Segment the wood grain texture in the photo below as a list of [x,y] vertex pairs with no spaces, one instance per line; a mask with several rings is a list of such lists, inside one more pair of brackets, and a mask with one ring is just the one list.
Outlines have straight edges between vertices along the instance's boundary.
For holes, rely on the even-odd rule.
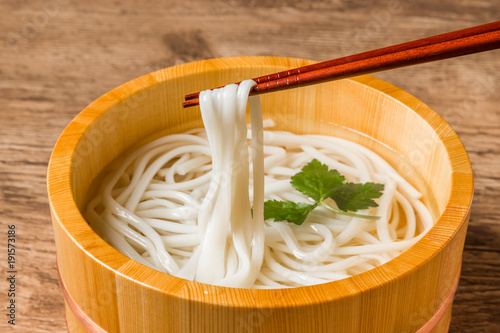
[[[97,97],[121,84],[151,71],[176,64],[213,57],[245,55],[269,55],[297,57],[321,61],[497,20],[500,6],[497,1],[464,0],[380,1],[245,1],[232,0],[202,1],[149,1],[143,4],[128,0],[103,3],[95,0],[80,2],[66,0],[22,1],[0,1],[0,220],[2,233],[8,223],[19,227],[19,306],[17,331],[65,332],[64,304],[57,281],[54,238],[49,213],[45,184],[45,174],[51,150],[58,136],[73,117]],[[378,74],[376,75],[417,96],[444,117],[458,133],[470,154],[475,176],[475,195],[463,258],[462,276],[453,308],[450,332],[500,332],[500,224],[496,211],[500,194],[500,96],[497,92],[499,87],[500,52],[492,52]],[[0,263],[0,302],[6,301],[5,261]],[[14,330],[2,319],[0,331]]]

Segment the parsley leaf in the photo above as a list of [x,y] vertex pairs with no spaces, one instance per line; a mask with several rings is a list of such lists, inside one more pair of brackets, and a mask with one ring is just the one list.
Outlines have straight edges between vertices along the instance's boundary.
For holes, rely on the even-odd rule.
[[316,158],[302,168],[300,172],[291,177],[291,185],[300,192],[317,201],[319,201],[326,196],[330,195],[332,189],[344,183],[346,179],[336,170],[329,170],[327,165],[322,164]]
[[370,207],[378,207],[378,204],[372,199],[378,198],[381,196],[384,189],[384,185],[371,182],[368,182],[363,184],[357,183],[346,183],[335,188],[327,195],[335,201],[339,209],[346,211],[355,211],[369,208]]
[[[333,212],[340,214],[361,218],[376,220],[381,217],[353,213],[353,212],[371,207],[377,207],[378,205],[373,199],[380,198],[384,189],[384,185],[370,182],[364,183],[349,183],[345,182],[345,177],[340,174],[337,170],[331,170],[325,165],[315,159],[302,168],[300,172],[291,177],[291,185],[297,190],[316,201],[314,204],[300,203],[285,201],[269,200],[264,203],[264,220],[272,218],[276,221],[285,221],[292,222],[299,225],[303,223],[307,217],[309,213],[319,205],[323,206]],[[333,207],[326,202],[327,199],[332,199],[339,208]]]
[[313,204],[301,203],[302,202],[297,203],[290,201],[285,201],[269,200],[264,203],[264,219],[266,220],[272,218],[277,222],[280,221],[289,221],[299,225],[303,223],[308,215],[313,209],[317,207],[317,203]]

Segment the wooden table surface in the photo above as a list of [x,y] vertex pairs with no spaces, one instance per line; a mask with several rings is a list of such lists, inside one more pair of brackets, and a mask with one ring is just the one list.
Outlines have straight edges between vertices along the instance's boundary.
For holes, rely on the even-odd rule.
[[[87,104],[118,85],[157,69],[196,60],[244,55],[270,55],[325,60],[423,37],[499,20],[500,2],[496,0],[362,0],[299,1],[289,0],[136,1],[128,0],[101,1],[41,0],[5,0],[0,2],[0,239],[2,249],[0,283],[0,332],[65,332],[63,299],[58,282],[53,235],[45,184],[47,165],[53,145],[64,128]],[[417,96],[444,117],[458,133],[469,152],[475,174],[475,196],[463,258],[462,274],[453,309],[451,332],[500,332],[500,221],[497,214],[500,195],[500,50],[484,53],[375,75]],[[15,225],[17,245],[16,260],[16,327],[7,324],[7,241],[8,225]]]

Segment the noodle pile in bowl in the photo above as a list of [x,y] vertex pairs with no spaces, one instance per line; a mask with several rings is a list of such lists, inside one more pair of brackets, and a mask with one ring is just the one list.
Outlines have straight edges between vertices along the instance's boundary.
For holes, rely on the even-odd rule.
[[[313,285],[346,278],[367,271],[394,258],[414,244],[431,228],[434,223],[428,208],[420,201],[422,195],[377,154],[358,144],[339,138],[316,135],[296,135],[288,132],[264,131],[259,97],[250,97],[251,130],[247,130],[245,114],[249,90],[255,82],[248,80],[238,86],[230,85],[218,90],[201,92],[200,103],[205,128],[159,138],[134,151],[119,167],[104,178],[99,194],[88,203],[86,214],[92,228],[105,240],[125,255],[145,265],[182,278],[223,286],[242,288],[277,288]],[[314,210],[302,225],[263,219],[263,200],[310,202],[308,198],[291,186],[289,179],[314,158],[343,174],[349,181],[382,183],[386,187],[377,207],[359,213],[381,216],[377,221],[335,214],[321,207]]]

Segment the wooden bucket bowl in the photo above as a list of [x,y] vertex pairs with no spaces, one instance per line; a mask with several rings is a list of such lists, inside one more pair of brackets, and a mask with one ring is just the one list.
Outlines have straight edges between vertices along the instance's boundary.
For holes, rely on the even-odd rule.
[[183,109],[181,105],[185,94],[312,63],[306,60],[266,57],[243,57],[202,61],[164,69],[133,80],[105,94],[82,111],[63,132],[54,149],[48,171],[48,187],[61,283],[65,295],[67,324],[71,332],[382,332],[447,332],[451,314],[451,302],[459,277],[462,253],[473,192],[473,177],[467,153],[457,135],[443,119],[427,106],[406,92],[371,76],[365,76],[298,89],[262,95],[264,118],[274,118],[278,128],[295,132],[337,135],[361,143],[385,157],[399,172],[423,192],[425,201],[431,204],[436,223],[429,233],[406,252],[380,267],[344,280],[307,287],[270,290],[237,289],[214,286],[185,280],[159,272],[129,259],[102,240],[89,226],[82,216],[92,182],[104,168],[120,154],[135,144],[159,133],[176,133],[202,126],[199,108]]

